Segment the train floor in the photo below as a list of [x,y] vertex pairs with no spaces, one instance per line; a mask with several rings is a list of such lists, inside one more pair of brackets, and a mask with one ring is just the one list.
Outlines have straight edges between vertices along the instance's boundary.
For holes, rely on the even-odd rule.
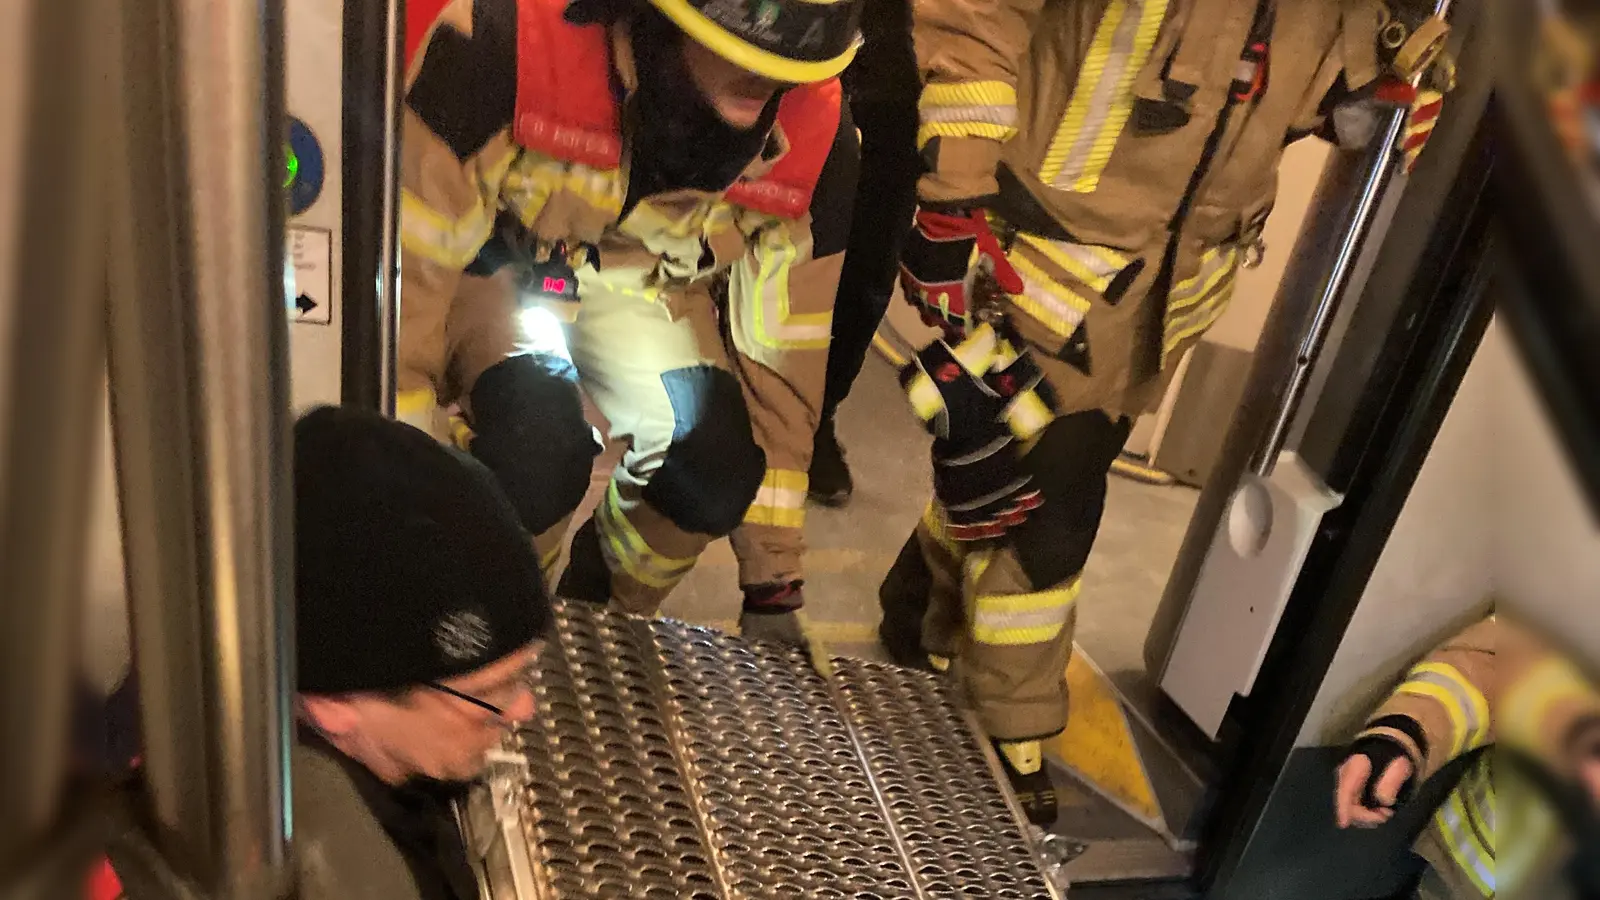
[[[1181,485],[1160,486],[1112,477],[1104,522],[1085,574],[1076,635],[1079,651],[1068,674],[1073,700],[1073,723],[1048,754],[1064,810],[1053,831],[1066,837],[1077,856],[1068,868],[1075,885],[1101,884],[1158,882],[1188,875],[1192,845],[1182,835],[1204,788],[1195,766],[1153,727],[1155,692],[1144,673],[1143,644],[1199,493]],[[921,514],[931,491],[927,436],[908,408],[889,364],[873,354],[839,415],[838,430],[857,484],[853,499],[844,509],[810,508],[807,515],[806,598],[808,617],[818,635],[836,655],[886,659],[875,637],[880,616],[876,589]],[[726,540],[714,543],[666,603],[662,615],[734,631],[740,599],[735,558]],[[597,465],[589,505],[599,501],[620,448],[612,448]],[[1170,896],[1136,890],[1132,897]]]

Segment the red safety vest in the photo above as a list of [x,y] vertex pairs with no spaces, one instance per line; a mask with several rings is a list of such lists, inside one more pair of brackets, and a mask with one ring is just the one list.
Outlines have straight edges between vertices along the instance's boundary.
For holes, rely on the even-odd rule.
[[[518,0],[518,78],[513,136],[520,146],[563,160],[602,169],[618,169],[622,155],[621,114],[611,85],[611,49],[605,25],[573,25],[563,17],[568,0]],[[738,181],[725,192],[729,201],[746,208],[784,218],[799,218],[805,214],[837,134],[843,95],[837,78],[789,89],[780,103],[777,122],[789,144],[788,151],[763,178]],[[407,0],[406,66],[408,70],[433,24],[450,0]]]

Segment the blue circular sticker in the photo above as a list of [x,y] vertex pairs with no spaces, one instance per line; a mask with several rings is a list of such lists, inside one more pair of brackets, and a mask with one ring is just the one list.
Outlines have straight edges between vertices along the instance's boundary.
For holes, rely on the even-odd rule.
[[289,140],[285,155],[284,187],[288,190],[291,216],[301,214],[311,207],[320,196],[325,176],[325,161],[322,149],[312,130],[301,119],[290,117]]

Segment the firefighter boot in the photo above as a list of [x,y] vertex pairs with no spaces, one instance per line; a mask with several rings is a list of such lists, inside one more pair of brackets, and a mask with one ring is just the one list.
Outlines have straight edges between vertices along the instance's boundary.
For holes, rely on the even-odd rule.
[[847,504],[853,493],[853,479],[841,446],[838,442],[833,415],[822,419],[814,439],[814,446],[808,474],[808,497],[812,502],[825,506],[837,508]]
[[803,605],[802,581],[793,581],[781,584],[751,586],[744,588],[745,597],[739,621],[740,635],[747,640],[781,644],[798,647],[807,647],[807,642],[803,627],[797,614]]
[[1055,824],[1059,811],[1055,789],[1043,760],[1041,742],[1036,740],[1015,742],[995,741],[994,745],[1012,789],[1029,821],[1047,830]]
[[562,598],[587,602],[603,606],[609,603],[611,592],[611,573],[602,553],[596,520],[591,516],[573,535],[568,564],[558,584],[557,593]]
[[913,531],[880,587],[879,596],[883,618],[878,630],[880,641],[893,661],[902,666],[932,671],[934,667],[922,644],[923,622],[927,612],[932,584],[932,575],[923,556],[917,534]]

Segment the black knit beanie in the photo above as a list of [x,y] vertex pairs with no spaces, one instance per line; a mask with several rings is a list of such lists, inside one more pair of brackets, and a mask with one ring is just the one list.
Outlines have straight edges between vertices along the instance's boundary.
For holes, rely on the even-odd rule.
[[295,426],[296,625],[299,691],[318,695],[398,689],[471,672],[501,659],[548,632],[553,619],[536,554],[512,507],[482,464],[410,426],[368,411],[324,406],[305,414]]

